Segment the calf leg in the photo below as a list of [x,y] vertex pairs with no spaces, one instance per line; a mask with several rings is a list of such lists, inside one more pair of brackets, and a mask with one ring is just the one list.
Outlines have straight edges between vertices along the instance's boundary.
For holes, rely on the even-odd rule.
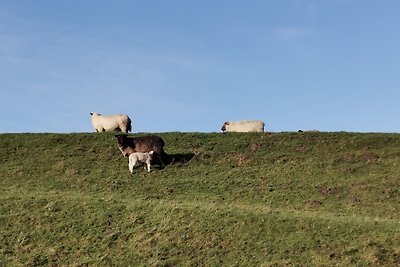
[[133,173],[133,169],[136,164],[137,160],[136,158],[129,158],[129,170],[132,174]]
[[147,167],[147,171],[150,172],[151,165],[150,160],[150,159],[146,161]]

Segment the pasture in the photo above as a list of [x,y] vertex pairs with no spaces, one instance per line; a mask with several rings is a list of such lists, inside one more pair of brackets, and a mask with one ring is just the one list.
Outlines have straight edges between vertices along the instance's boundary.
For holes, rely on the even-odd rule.
[[149,174],[139,166],[131,175],[128,170],[128,159],[123,157],[112,133],[50,134],[26,134],[0,134],[0,266],[279,266],[400,266],[400,134],[361,133],[158,133],[165,141],[165,151],[174,157],[174,162],[160,170],[155,166]]

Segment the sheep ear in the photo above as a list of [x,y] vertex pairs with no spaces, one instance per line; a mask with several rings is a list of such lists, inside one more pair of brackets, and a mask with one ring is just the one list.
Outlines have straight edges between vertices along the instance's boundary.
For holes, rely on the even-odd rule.
[[90,111],[90,115],[93,115],[92,111],[91,113]]

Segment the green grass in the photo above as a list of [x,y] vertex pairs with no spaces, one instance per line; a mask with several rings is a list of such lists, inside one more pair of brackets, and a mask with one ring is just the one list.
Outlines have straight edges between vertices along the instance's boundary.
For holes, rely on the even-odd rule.
[[[159,133],[166,143],[165,151],[178,159],[160,171],[156,166],[150,174],[138,167],[132,176],[128,170],[128,160],[118,151],[113,133],[73,134],[0,134],[0,266],[210,266],[400,266],[400,134],[322,133],[225,134],[183,133]],[[189,162],[179,161],[178,154],[196,154]]]

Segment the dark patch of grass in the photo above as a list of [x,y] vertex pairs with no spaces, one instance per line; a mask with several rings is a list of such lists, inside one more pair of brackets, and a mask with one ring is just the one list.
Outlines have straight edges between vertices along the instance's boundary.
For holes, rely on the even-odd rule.
[[166,143],[165,150],[177,159],[163,169],[154,168],[150,174],[138,168],[132,176],[128,171],[128,160],[119,153],[113,133],[96,134],[1,134],[0,140],[0,265],[52,266],[67,265],[77,266],[86,265],[146,265],[165,266],[188,265],[235,266],[284,266],[299,265],[304,266],[361,265],[400,266],[399,177],[400,167],[400,134],[320,133],[276,133],[270,134],[248,133],[207,134],[201,133],[159,133]]

